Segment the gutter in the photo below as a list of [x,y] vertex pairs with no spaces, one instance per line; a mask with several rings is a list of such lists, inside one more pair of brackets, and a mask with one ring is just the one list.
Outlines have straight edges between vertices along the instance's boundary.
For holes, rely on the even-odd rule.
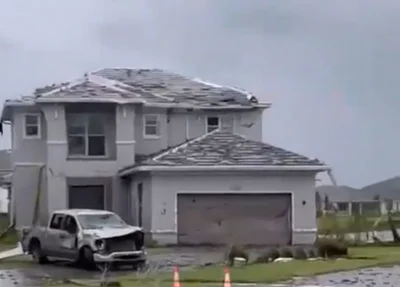
[[155,103],[147,102],[141,99],[122,99],[100,98],[52,98],[48,97],[46,98],[38,98],[34,101],[37,103],[112,103],[124,105],[125,104],[141,104],[147,107],[164,108],[184,108],[198,110],[213,110],[236,109],[242,109],[265,108],[269,108],[271,105],[271,103],[264,103],[252,104],[248,106],[238,105],[214,106],[201,106],[192,104],[182,103]]
[[304,166],[275,166],[263,165],[265,166],[257,165],[216,165],[214,166],[142,166],[132,167],[120,170],[118,173],[119,176],[126,176],[136,172],[159,171],[178,171],[182,172],[189,171],[309,171],[316,172],[329,171],[332,169],[326,165]]

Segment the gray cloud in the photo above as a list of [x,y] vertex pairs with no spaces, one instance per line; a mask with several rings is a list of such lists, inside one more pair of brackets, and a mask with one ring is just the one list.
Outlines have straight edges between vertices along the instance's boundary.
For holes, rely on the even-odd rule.
[[[399,120],[398,76],[400,67],[400,43],[396,31],[399,24],[400,2],[392,0],[382,2],[354,0],[345,2],[309,0],[244,1],[234,0],[210,1],[157,0],[147,1],[106,1],[102,0],[72,1],[60,1],[42,0],[39,6],[34,0],[21,2],[0,0],[0,74],[2,81],[2,99],[29,92],[38,86],[73,78],[91,70],[107,66],[158,67],[220,83],[246,88],[263,100],[273,102],[272,108],[265,113],[263,137],[270,142],[305,154],[323,159],[334,167],[340,183],[360,186],[398,173],[397,163],[400,159],[397,148],[400,144],[396,124]],[[9,146],[9,134],[1,142],[2,147]]]

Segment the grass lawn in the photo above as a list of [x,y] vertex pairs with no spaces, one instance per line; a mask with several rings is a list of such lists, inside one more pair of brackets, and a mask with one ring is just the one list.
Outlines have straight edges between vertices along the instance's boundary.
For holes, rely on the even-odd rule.
[[[329,215],[325,215],[317,218],[317,222],[318,232],[321,234],[325,234],[337,231],[344,233],[350,233],[372,231],[390,230],[387,216],[383,216],[377,225],[378,226],[374,226],[375,222],[381,216],[362,216],[357,219],[353,216],[339,215],[335,216]],[[392,217],[395,225],[400,228],[400,217],[397,213]]]
[[[231,281],[234,283],[268,283],[288,280],[297,276],[310,276],[327,273],[343,271],[376,266],[400,264],[400,247],[355,247],[350,249],[350,254],[349,259],[345,259],[321,261],[294,261],[286,263],[258,264],[254,264],[241,268],[231,268]],[[198,286],[212,286],[221,285],[223,278],[223,270],[221,266],[212,266],[188,271],[180,271],[180,281],[183,286],[197,287]],[[161,273],[161,272],[138,278],[134,275],[121,277],[117,279],[125,287],[153,286],[161,287],[166,286],[171,286],[172,273]],[[64,285],[50,284],[59,287],[68,287],[74,285]]]

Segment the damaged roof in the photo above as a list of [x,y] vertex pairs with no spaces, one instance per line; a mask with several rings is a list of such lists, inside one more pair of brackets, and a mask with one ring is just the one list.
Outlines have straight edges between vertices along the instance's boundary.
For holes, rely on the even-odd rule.
[[268,107],[270,104],[260,104],[256,98],[248,92],[231,87],[223,86],[203,81],[196,78],[190,78],[166,71],[158,69],[136,69],[109,68],[86,74],[81,78],[73,81],[50,85],[36,89],[33,95],[23,99],[8,101],[16,104],[48,102],[104,102],[127,103],[140,103],[146,105],[161,105],[174,107],[201,108],[214,108],[218,107],[222,108],[253,107]]
[[142,156],[137,158],[136,167],[149,166],[246,166],[290,166],[294,167],[299,166],[327,166],[317,159],[312,159],[302,155],[262,142],[251,140],[243,136],[237,135],[227,131],[216,130],[211,132],[173,148],[171,148],[159,154],[146,157]]

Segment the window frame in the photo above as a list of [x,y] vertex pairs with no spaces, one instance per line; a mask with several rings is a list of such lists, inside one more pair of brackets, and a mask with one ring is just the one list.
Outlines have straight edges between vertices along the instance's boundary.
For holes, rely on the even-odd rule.
[[[23,138],[26,139],[41,139],[41,117],[40,113],[25,113],[23,119]],[[36,135],[27,135],[27,119],[28,116],[32,116],[36,117],[37,121],[37,131],[38,131]],[[29,124],[28,125],[29,126],[33,126],[35,125]]]
[[[221,117],[219,116],[206,116],[205,121],[205,132],[208,133],[212,132],[216,130],[221,129]],[[214,127],[216,126],[210,125],[208,123],[209,118],[217,118],[218,120],[218,124],[217,128],[212,130],[213,131],[209,131],[209,127],[211,126]]]
[[[53,214],[49,222],[49,225],[48,225],[50,229],[55,230],[62,230],[63,225],[66,217],[66,215],[62,213],[53,213]],[[52,225],[53,222],[56,217],[61,217],[61,221],[59,226],[60,227],[56,228],[53,226]]]
[[[103,127],[104,131],[103,134],[97,133],[89,133],[89,122],[90,116],[97,115],[102,116],[101,114],[95,113],[81,114],[83,113],[70,113],[66,115],[66,130],[67,138],[68,158],[100,158],[100,159],[108,157],[108,146],[106,130],[105,121],[103,117]],[[104,155],[89,155],[89,137],[104,137]],[[79,138],[84,137],[84,150],[85,150],[84,154],[70,154],[69,141],[70,137],[74,137]],[[68,129],[69,125],[68,123],[69,117],[77,117],[81,118],[82,124],[84,128],[84,133],[69,134]]]
[[[146,139],[159,139],[160,137],[160,115],[158,114],[144,114],[143,117],[143,138]],[[157,125],[156,124],[157,134],[152,135],[146,134],[147,120],[148,117],[156,117]],[[152,125],[150,126],[154,127],[154,125]]]

